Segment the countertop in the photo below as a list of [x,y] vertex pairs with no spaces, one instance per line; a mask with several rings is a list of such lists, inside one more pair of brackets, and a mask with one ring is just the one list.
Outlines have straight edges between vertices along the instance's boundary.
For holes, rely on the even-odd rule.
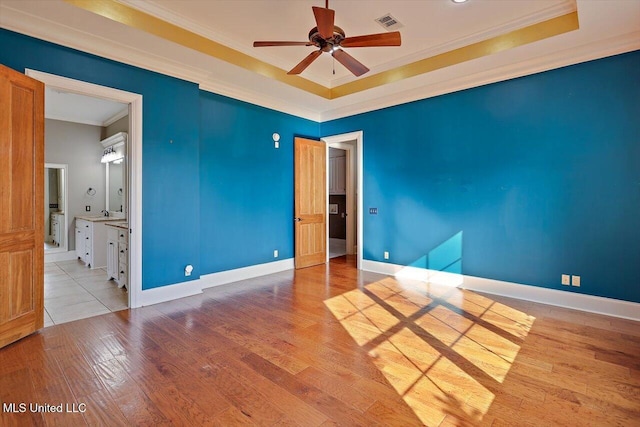
[[127,230],[129,228],[128,223],[129,222],[122,221],[118,222],[110,222],[104,225],[108,226]]
[[78,219],[94,222],[116,221],[123,222],[123,218],[111,217],[109,217],[101,215],[88,215],[86,216],[77,216],[74,218]]

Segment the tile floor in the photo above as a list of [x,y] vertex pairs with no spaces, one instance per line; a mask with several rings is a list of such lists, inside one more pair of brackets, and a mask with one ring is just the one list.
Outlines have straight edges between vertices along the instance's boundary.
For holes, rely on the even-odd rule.
[[346,255],[346,240],[342,239],[330,238],[329,241],[329,257],[332,258],[340,256]]
[[105,269],[89,269],[82,263],[76,260],[50,263],[44,265],[45,327],[120,310],[128,308],[128,295],[125,289],[119,289],[114,281],[108,281]]

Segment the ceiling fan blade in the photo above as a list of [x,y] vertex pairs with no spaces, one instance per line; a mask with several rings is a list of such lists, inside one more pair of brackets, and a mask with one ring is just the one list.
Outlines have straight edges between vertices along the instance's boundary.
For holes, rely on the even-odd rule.
[[253,47],[259,47],[280,46],[310,46],[313,44],[309,42],[281,41],[253,41]]
[[329,39],[333,37],[334,29],[335,11],[331,9],[325,8],[316,7],[312,7],[315,18],[317,25],[318,30],[321,36],[325,39]]
[[351,37],[348,37],[341,41],[340,46],[345,47],[366,47],[389,46],[401,46],[401,37],[400,32],[396,31],[395,32],[383,33]]
[[337,60],[356,76],[360,76],[364,74],[369,71],[369,69],[350,55],[341,49],[338,49],[333,52],[333,57]]
[[291,70],[287,74],[294,75],[299,74],[305,70],[314,60],[322,54],[322,50],[318,50],[313,52],[306,57],[298,64]]

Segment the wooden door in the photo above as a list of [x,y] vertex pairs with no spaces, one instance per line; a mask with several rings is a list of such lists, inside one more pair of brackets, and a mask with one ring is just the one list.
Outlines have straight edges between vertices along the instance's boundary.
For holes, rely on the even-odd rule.
[[44,191],[44,84],[6,67],[0,65],[0,348],[30,334],[43,326],[44,318],[43,296],[44,238]]
[[326,196],[326,147],[323,142],[299,138],[295,138],[294,158],[295,170],[295,268],[301,268],[326,263],[326,211],[327,207]]

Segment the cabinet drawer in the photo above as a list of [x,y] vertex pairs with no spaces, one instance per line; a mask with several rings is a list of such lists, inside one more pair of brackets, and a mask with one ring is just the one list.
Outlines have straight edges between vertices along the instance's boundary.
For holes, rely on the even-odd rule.
[[118,273],[118,284],[121,286],[119,287],[126,286],[127,286],[127,273],[126,269],[120,269]]
[[127,245],[119,244],[118,247],[118,261],[120,265],[127,265],[128,263],[128,249]]

